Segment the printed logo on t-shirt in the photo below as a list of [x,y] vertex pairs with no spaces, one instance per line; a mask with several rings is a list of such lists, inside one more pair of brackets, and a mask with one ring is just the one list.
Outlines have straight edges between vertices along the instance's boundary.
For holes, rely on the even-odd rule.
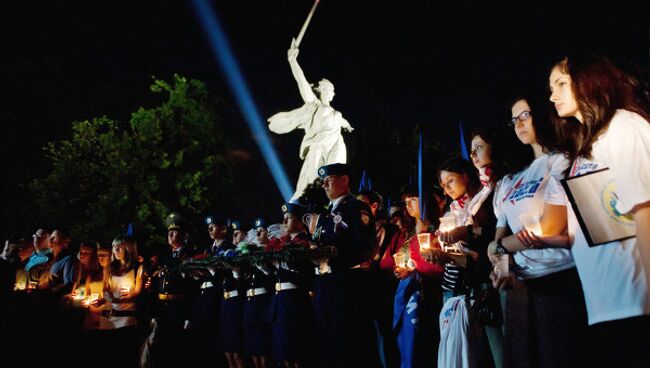
[[544,178],[542,176],[541,178],[522,183],[523,179],[524,178],[520,178],[517,182],[507,193],[503,198],[503,202],[509,201],[513,204],[523,199],[528,198],[533,198],[536,192],[539,188]]
[[591,162],[589,161],[577,160],[572,167],[569,177],[571,177],[598,170],[599,166],[597,163]]
[[608,215],[614,219],[619,222],[627,225],[634,226],[634,220],[631,214],[622,214],[618,211],[616,207],[619,201],[618,195],[616,193],[615,181],[613,178],[603,189],[600,196],[601,204],[604,209]]

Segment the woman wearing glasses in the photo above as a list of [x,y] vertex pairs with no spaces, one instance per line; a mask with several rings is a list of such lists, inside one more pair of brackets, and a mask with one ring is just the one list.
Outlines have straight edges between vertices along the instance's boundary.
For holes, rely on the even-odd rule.
[[[590,247],[572,208],[568,206],[568,231],[573,240],[572,251],[584,290],[590,328],[589,333],[594,343],[594,361],[603,366],[648,366],[647,352],[650,348],[650,294],[647,289],[650,272],[650,164],[650,110],[639,89],[638,81],[618,68],[602,56],[578,56],[564,58],[554,66],[549,77],[550,99],[556,109],[550,116],[559,130],[561,147],[570,159],[571,166],[567,173],[571,177],[609,168],[615,187],[614,203],[604,203],[601,198],[592,198],[617,210],[612,212],[633,218],[637,237]],[[621,339],[621,336],[634,336],[630,339]]]
[[[548,144],[555,139],[550,125],[545,118],[544,101],[527,94],[513,98],[510,108],[512,117],[510,124],[520,142],[528,146],[534,157],[524,168],[505,176],[497,183],[494,194],[493,205],[497,221],[495,239],[488,247],[488,256],[496,264],[496,254],[510,254],[511,261],[510,272],[494,272],[490,275],[494,288],[515,288],[508,293],[505,323],[504,360],[515,366],[526,366],[537,363],[540,367],[578,366],[582,357],[581,342],[585,339],[586,315],[581,286],[566,236],[566,201],[563,193],[546,190],[550,177],[559,178],[568,164],[563,156],[549,152]],[[535,234],[538,245],[532,246],[531,233]]]

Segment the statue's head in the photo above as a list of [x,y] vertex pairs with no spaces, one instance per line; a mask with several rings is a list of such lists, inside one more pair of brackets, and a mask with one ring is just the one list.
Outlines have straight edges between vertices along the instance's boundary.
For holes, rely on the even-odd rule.
[[334,86],[328,79],[322,78],[324,79],[320,80],[318,86],[313,87],[314,91],[322,102],[328,104],[333,100],[335,94],[334,91]]

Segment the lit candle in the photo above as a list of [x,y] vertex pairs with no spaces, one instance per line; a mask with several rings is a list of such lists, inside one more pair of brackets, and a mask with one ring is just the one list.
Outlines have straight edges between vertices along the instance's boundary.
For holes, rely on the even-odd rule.
[[418,234],[418,240],[420,248],[420,250],[423,250],[430,249],[431,245],[431,238],[430,233],[422,233]]
[[85,288],[78,288],[73,292],[72,297],[75,300],[83,300],[85,297]]

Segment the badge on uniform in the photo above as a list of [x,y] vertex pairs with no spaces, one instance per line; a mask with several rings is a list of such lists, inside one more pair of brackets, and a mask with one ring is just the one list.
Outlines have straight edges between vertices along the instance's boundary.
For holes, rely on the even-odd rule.
[[340,213],[338,213],[333,216],[332,220],[334,224],[334,231],[336,232],[341,228],[348,228],[348,226],[343,220],[343,218]]

